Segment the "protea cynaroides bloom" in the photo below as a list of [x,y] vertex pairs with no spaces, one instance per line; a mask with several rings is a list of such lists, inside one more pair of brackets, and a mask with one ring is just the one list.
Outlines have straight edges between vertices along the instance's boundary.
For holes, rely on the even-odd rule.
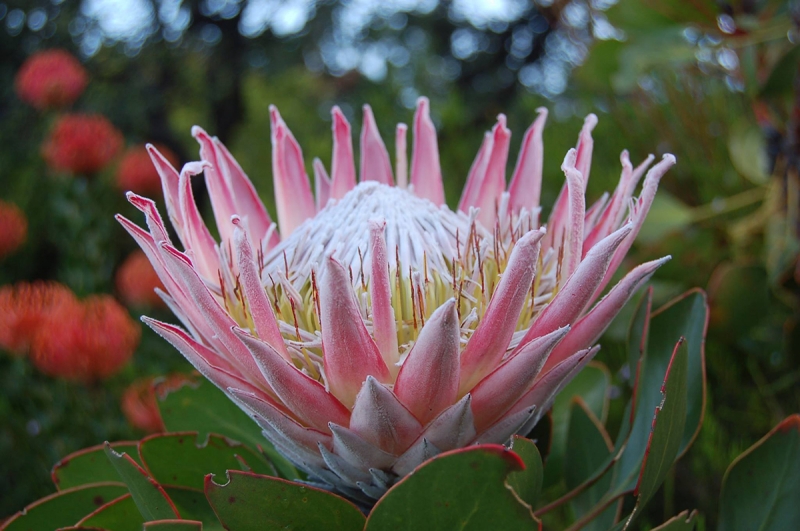
[[[271,109],[273,171],[279,228],[273,223],[251,183],[224,145],[195,127],[202,162],[189,163],[178,174],[154,148],[149,151],[162,179],[167,210],[185,251],[172,244],[153,201],[131,193],[128,199],[145,214],[149,232],[120,216],[119,220],[147,253],[168,291],[162,296],[187,329],[145,318],[145,322],[182,352],[193,365],[260,423],[266,437],[313,480],[368,504],[423,461],[440,452],[477,443],[502,443],[530,429],[550,406],[555,395],[598,351],[595,342],[623,305],[666,259],[639,265],[594,305],[631,245],[652,202],[659,180],[676,159],[669,154],[648,172],[639,198],[631,198],[652,157],[635,169],[623,151],[622,176],[615,192],[586,209],[584,192],[589,174],[595,116],[588,116],[576,148],[569,151],[562,166],[567,180],[545,228],[540,227],[538,201],[542,175],[542,130],[547,114],[543,109],[525,136],[509,188],[504,180],[510,135],[503,115],[480,147],[456,213],[445,206],[436,135],[425,98],[419,100],[413,126],[413,155],[408,171],[405,124],[397,127],[395,172],[368,105],[361,134],[360,179],[357,183],[350,126],[338,108],[333,108],[333,155],[330,178],[320,160],[314,160],[316,199],[312,193],[300,148],[276,109]],[[221,240],[215,242],[202,220],[192,195],[191,178],[203,171]]]

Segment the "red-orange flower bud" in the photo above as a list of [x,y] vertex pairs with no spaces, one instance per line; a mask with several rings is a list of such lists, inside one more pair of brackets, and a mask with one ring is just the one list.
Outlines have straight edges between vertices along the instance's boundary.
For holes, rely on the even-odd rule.
[[33,339],[30,356],[35,366],[45,374],[70,380],[87,382],[106,378],[117,372],[131,357],[139,342],[140,328],[123,307],[109,295],[93,295],[82,301],[76,301],[50,312]]
[[61,108],[72,104],[83,93],[88,81],[87,72],[81,63],[72,55],[64,50],[54,49],[36,53],[27,59],[18,72],[15,81],[15,89],[20,99],[41,110],[52,108]]
[[92,174],[106,167],[122,148],[124,140],[122,135],[106,117],[99,115],[69,114],[61,117],[57,120],[42,148],[43,157],[52,170],[74,174]]

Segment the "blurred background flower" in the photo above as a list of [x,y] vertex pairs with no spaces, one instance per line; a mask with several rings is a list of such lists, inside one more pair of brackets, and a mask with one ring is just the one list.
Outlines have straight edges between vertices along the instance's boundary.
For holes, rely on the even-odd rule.
[[[130,191],[150,197],[156,197],[161,195],[162,189],[161,181],[157,171],[148,153],[145,145],[136,145],[128,148],[123,155],[117,168],[116,177],[116,184],[118,189],[124,192]],[[178,156],[168,147],[161,145],[154,146],[172,166],[179,166]]]
[[35,53],[29,57],[18,71],[15,81],[15,88],[19,98],[40,110],[66,107],[74,103],[84,90],[88,81],[88,75],[86,70],[77,58],[65,50],[53,49]]
[[164,425],[158,408],[154,386],[154,377],[144,377],[136,380],[125,389],[121,399],[121,408],[128,422],[136,429],[149,433],[155,433],[164,431]]
[[28,226],[27,219],[22,211],[16,205],[0,200],[0,260],[8,255],[14,253],[25,241],[27,236]]
[[142,251],[136,250],[129,255],[119,267],[115,277],[115,284],[118,295],[125,304],[132,308],[151,307],[164,307],[163,301],[155,291],[156,288],[165,289],[148,259]]
[[81,174],[89,176],[105,168],[120,151],[124,142],[121,132],[114,127],[108,119],[100,115],[68,114],[58,117],[42,148],[42,154],[49,167],[54,171],[72,174]]

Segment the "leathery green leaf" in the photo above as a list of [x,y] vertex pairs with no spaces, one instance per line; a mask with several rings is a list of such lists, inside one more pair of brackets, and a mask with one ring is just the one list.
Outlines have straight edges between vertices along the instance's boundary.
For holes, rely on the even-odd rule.
[[78,526],[85,528],[96,529],[101,529],[109,531],[140,531],[145,521],[129,493],[100,507],[95,511],[78,522]]
[[[579,397],[574,397],[572,405],[566,451],[565,479],[568,490],[572,490],[596,476],[607,464],[613,450],[612,442],[601,422]],[[577,519],[584,516],[600,501],[611,485],[611,475],[605,474],[602,478],[575,497],[570,504]],[[616,504],[612,504],[582,529],[604,531],[613,525],[617,511]]]
[[145,521],[149,521],[176,518],[180,518],[180,515],[164,489],[154,480],[129,456],[125,453],[117,453],[107,444],[105,450],[106,454],[118,473],[120,477],[127,486],[136,505]]
[[506,481],[511,472],[523,470],[524,464],[516,454],[500,445],[482,445],[446,452],[424,463],[390,489],[376,504],[367,521],[366,531],[413,530],[421,529],[440,530],[471,530],[502,529],[506,531],[535,529],[539,524],[529,507],[519,502],[516,496],[507,486]]
[[[60,460],[53,468],[51,474],[54,483],[59,490],[63,490],[82,485],[103,482],[119,482],[119,476],[116,470],[105,455],[104,445],[99,445],[83,449],[68,455]],[[114,442],[109,444],[116,452],[126,452],[138,461],[136,442]]]
[[203,531],[203,522],[186,520],[159,520],[161,521],[146,522],[143,527],[143,531]]
[[4,531],[51,531],[56,528],[70,526],[74,524],[107,502],[127,493],[127,489],[124,484],[117,482],[108,482],[72,487],[43,498],[29,505],[0,527]]
[[663,400],[653,416],[652,427],[636,491],[638,497],[636,505],[626,524],[626,530],[659,488],[678,455],[685,427],[687,411],[687,393],[688,349],[685,340],[681,339],[676,346],[666,374],[662,390]]
[[204,477],[210,473],[217,475],[222,474],[227,470],[248,470],[259,474],[274,475],[275,471],[262,455],[242,444],[212,433],[202,438],[197,432],[181,432],[179,433],[156,434],[143,439],[139,444],[139,451],[146,468],[153,479],[163,486],[188,487],[202,492],[204,488]]
[[800,529],[800,453],[800,415],[796,414],[787,418],[770,431],[767,435],[734,460],[726,472],[723,481],[720,504],[719,531],[740,531],[756,529],[765,531],[778,530]]
[[684,511],[655,528],[651,531],[694,531],[696,524],[696,518],[697,514],[695,510],[689,513],[689,511]]
[[238,471],[229,471],[226,484],[217,484],[210,475],[205,478],[205,493],[219,520],[225,528],[234,531],[304,530],[333,529],[344,531],[355,531],[363,529],[365,518],[359,509],[349,501],[323,490],[277,478]]
[[512,439],[512,444],[511,448],[522,460],[525,466],[525,470],[517,472],[510,472],[507,482],[523,502],[532,507],[535,506],[541,492],[543,477],[543,468],[542,459],[538,449],[532,440],[516,435]]

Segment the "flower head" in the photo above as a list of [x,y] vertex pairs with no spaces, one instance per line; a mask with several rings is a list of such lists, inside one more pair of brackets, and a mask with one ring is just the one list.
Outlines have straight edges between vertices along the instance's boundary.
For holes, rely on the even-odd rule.
[[164,431],[164,424],[159,411],[154,388],[154,382],[152,376],[135,380],[124,392],[121,399],[121,408],[128,422],[134,427],[148,433],[155,433]]
[[18,96],[24,101],[41,110],[69,106],[81,95],[87,84],[88,78],[85,68],[75,57],[65,50],[57,49],[52,49],[35,53],[27,59],[20,69],[15,79],[15,86]]
[[[143,144],[128,148],[119,164],[116,175],[116,184],[119,189],[125,191],[132,191],[138,194],[155,196],[161,194],[161,181],[158,173],[154,167],[146,148]],[[157,146],[160,153],[173,165],[177,164],[178,158],[170,149],[163,146]]]
[[56,311],[63,306],[69,306],[76,301],[74,294],[65,286],[55,282],[41,281],[30,283],[24,282],[0,287],[0,343],[1,348],[17,354],[23,354],[27,352],[35,336],[50,312]]
[[140,250],[132,253],[128,256],[118,269],[115,277],[116,289],[121,300],[130,307],[163,307],[163,302],[157,293],[156,289],[164,290],[164,286],[144,253]]
[[108,119],[100,115],[68,114],[60,117],[56,122],[42,148],[42,152],[46,162],[53,170],[73,174],[93,174],[105,168],[123,147],[123,136]]
[[93,295],[82,301],[75,300],[52,309],[40,324],[31,344],[30,357],[37,368],[47,375],[74,381],[89,382],[106,378],[118,372],[130,358],[138,345],[140,336],[140,329],[121,305],[108,295]]
[[[660,178],[675,161],[671,154],[647,172],[641,194],[633,199],[634,189],[654,158],[633,169],[626,152],[622,154],[622,176],[615,192],[586,209],[584,192],[589,174],[595,116],[588,116],[576,148],[569,151],[562,166],[567,181],[545,227],[540,223],[538,198],[542,177],[542,131],[547,113],[544,109],[525,135],[510,185],[505,180],[510,134],[503,115],[485,139],[470,171],[457,212],[446,208],[436,134],[423,97],[414,116],[411,165],[406,154],[406,125],[397,126],[395,172],[368,105],[364,107],[358,183],[349,123],[338,108],[333,109],[333,155],[329,174],[320,160],[314,160],[315,198],[307,176],[302,151],[275,107],[271,109],[273,171],[278,221],[277,230],[251,184],[225,146],[196,127],[202,162],[189,163],[179,173],[152,147],[150,153],[162,179],[167,210],[184,251],[171,241],[153,201],[129,193],[129,200],[146,215],[147,231],[118,215],[118,219],[146,252],[170,294],[164,298],[187,329],[145,318],[145,322],[175,346],[202,373],[256,420],[272,444],[316,480],[368,505],[383,494],[393,482],[436,453],[476,443],[505,443],[513,433],[526,433],[549,407],[558,391],[595,355],[599,336],[636,289],[666,260],[639,265],[594,305],[627,252],[651,204]],[[192,194],[191,179],[203,171],[221,241],[215,241],[200,216]]]
[[26,240],[28,227],[27,220],[24,214],[16,205],[0,200],[0,259],[1,259],[17,250]]

